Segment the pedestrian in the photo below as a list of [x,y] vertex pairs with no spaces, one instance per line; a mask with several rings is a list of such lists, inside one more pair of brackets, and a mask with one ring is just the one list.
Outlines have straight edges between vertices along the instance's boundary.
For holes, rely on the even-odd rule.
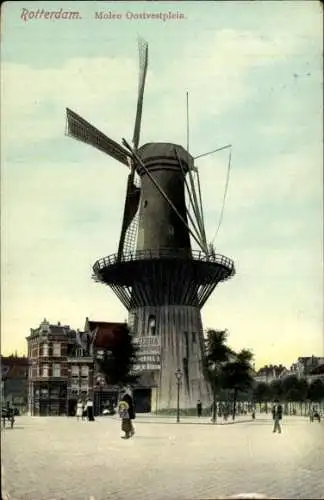
[[93,402],[90,397],[89,397],[86,404],[87,414],[88,421],[92,421],[96,420],[94,418],[93,406]]
[[280,420],[282,420],[282,405],[277,401],[275,401],[275,403],[272,409],[272,416],[274,421],[274,425],[273,432],[274,433],[278,432],[281,433],[281,429]]
[[7,409],[6,408],[2,408],[2,413],[1,417],[2,417],[3,428],[5,429],[6,425],[7,411]]
[[86,402],[84,401],[82,401],[82,420],[86,419],[87,417],[87,409]]
[[8,401],[7,400],[6,407],[6,408],[2,410],[3,425],[5,429],[5,424],[6,418],[10,424],[10,427],[13,428],[15,420],[14,409],[10,406],[10,402]]
[[200,417],[201,417],[202,413],[202,404],[200,400],[198,400],[197,403],[197,416]]
[[122,390],[119,405],[118,404],[119,413],[122,423],[121,430],[126,434],[121,438],[128,439],[135,435],[135,431],[133,421],[135,418],[135,410],[133,397],[132,392],[129,386],[125,386]]
[[14,409],[12,408],[10,408],[9,411],[8,418],[10,422],[10,424],[11,430],[13,428],[15,421]]
[[79,399],[76,406],[76,414],[77,420],[78,422],[80,418],[80,416],[82,420],[83,418],[83,403],[81,399]]

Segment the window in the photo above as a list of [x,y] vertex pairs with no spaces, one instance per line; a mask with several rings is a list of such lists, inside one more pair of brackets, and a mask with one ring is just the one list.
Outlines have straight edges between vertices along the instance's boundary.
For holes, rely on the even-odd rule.
[[192,342],[193,344],[197,343],[196,332],[192,332]]
[[45,344],[42,344],[42,356],[44,357],[48,357],[49,353],[49,347],[47,343],[43,343]]
[[104,350],[97,350],[96,356],[97,354],[97,359],[103,359],[104,357]]
[[43,365],[42,370],[42,376],[44,377],[48,377],[49,375],[49,366],[47,365]]
[[61,375],[61,368],[60,364],[53,364],[53,368],[52,373],[53,377],[60,377]]
[[89,367],[87,366],[82,366],[81,369],[81,376],[84,377],[88,377],[89,373]]
[[50,391],[50,396],[53,397],[59,397],[60,395],[60,388],[58,387],[52,387]]
[[78,377],[79,375],[79,366],[75,365],[72,365],[71,369],[71,373],[72,377]]
[[173,236],[174,234],[174,227],[171,225],[169,225],[168,229],[169,235]]
[[156,320],[155,316],[151,315],[150,314],[148,321],[148,335],[151,336],[155,336],[156,334]]
[[88,389],[88,380],[86,379],[81,379],[81,390],[83,391]]
[[75,391],[79,390],[79,385],[78,381],[75,381],[75,380],[71,382],[71,390]]
[[53,356],[60,357],[61,355],[61,344],[59,343],[54,343],[53,346]]
[[83,351],[82,347],[77,347],[76,350],[76,357],[82,357],[83,355]]

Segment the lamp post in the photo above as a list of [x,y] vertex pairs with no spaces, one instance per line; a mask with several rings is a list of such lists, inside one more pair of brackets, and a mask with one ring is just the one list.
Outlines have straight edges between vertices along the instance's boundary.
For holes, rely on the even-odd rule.
[[180,369],[177,369],[175,373],[176,378],[177,382],[177,423],[181,422],[180,421],[180,388],[182,377],[182,373]]
[[96,385],[99,386],[99,400],[98,409],[99,415],[101,415],[102,409],[102,397],[103,387],[105,383],[104,375],[98,374],[96,378]]

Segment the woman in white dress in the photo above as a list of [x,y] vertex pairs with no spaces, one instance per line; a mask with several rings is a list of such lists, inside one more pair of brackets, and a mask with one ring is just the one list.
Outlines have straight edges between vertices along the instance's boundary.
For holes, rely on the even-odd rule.
[[82,420],[83,412],[83,405],[82,400],[78,400],[76,408],[76,413],[77,421],[79,421],[80,417]]

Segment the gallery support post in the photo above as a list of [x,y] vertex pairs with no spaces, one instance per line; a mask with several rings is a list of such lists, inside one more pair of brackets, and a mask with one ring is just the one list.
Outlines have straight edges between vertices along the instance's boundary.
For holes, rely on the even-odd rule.
[[175,373],[177,384],[177,423],[181,422],[180,421],[180,387],[182,379],[182,373],[180,369],[177,369]]

